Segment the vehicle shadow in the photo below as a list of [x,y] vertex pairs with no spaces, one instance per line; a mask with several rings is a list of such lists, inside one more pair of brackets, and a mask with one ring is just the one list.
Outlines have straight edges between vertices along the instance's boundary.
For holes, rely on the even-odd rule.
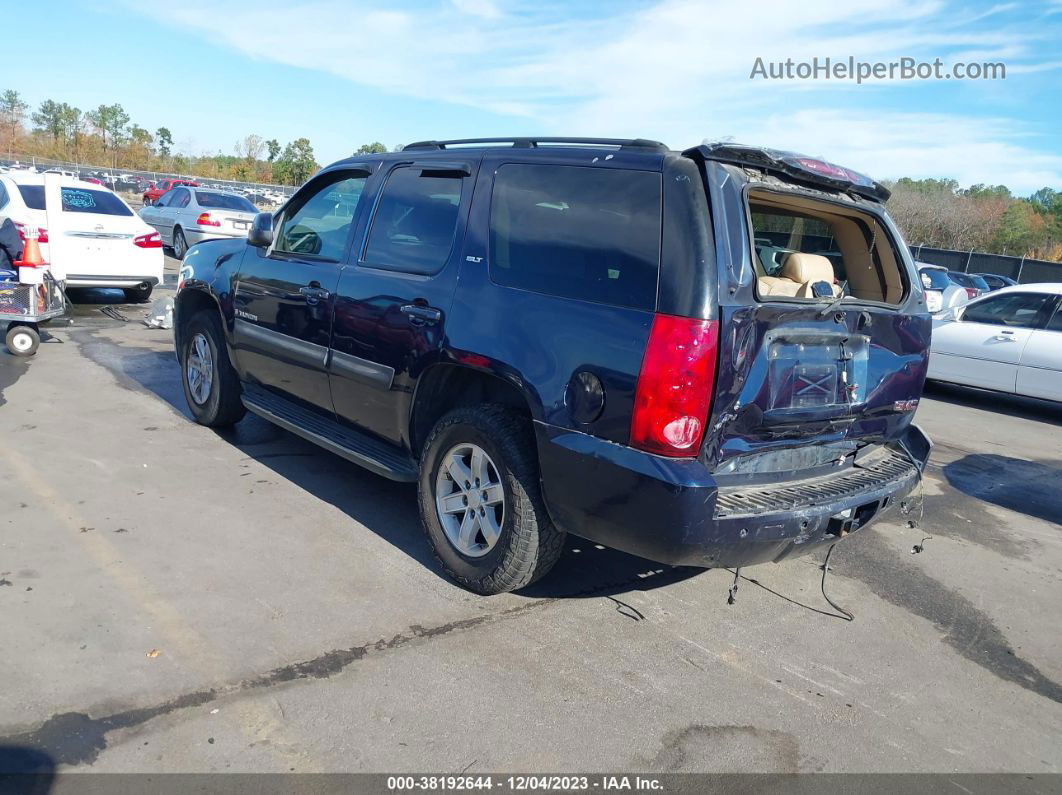
[[0,744],[0,792],[12,792],[24,795],[43,795],[51,791],[54,782],[56,765],[55,761],[48,753],[28,746]]
[[1057,524],[1062,525],[1062,466],[1025,460],[994,454],[970,454],[944,466],[943,472],[950,485],[965,494],[1016,512]]
[[926,382],[924,390],[925,395],[939,401],[971,408],[981,409],[1018,418],[1043,422],[1062,426],[1062,405],[1049,401],[938,382]]
[[[327,502],[443,579],[447,578],[429,550],[419,516],[416,485],[396,483],[371,473],[253,415],[249,415],[231,429],[217,431],[218,436],[289,483]],[[666,566],[570,536],[560,560],[549,576],[518,593],[529,598],[567,598],[608,596],[634,590],[647,590],[683,580],[700,573],[700,569]]]

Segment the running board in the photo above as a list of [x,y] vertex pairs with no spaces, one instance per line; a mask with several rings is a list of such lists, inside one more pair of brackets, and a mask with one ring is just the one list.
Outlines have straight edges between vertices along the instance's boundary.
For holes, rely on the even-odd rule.
[[402,482],[415,482],[418,477],[418,467],[410,457],[394,446],[306,409],[257,385],[244,384],[241,400],[248,410],[275,424],[383,477]]

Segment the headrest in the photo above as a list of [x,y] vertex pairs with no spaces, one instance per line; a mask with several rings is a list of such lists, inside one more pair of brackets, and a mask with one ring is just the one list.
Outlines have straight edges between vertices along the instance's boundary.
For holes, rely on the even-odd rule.
[[786,258],[779,276],[802,284],[810,282],[824,281],[832,285],[836,276],[831,261],[824,256],[799,252],[794,252]]

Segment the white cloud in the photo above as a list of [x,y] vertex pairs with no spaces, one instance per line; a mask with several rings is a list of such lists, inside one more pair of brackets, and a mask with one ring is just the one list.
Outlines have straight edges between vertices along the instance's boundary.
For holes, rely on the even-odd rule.
[[[1002,23],[970,27],[971,20],[1008,15],[1013,5],[997,5],[976,16],[942,0],[880,0],[872,6],[828,0],[760,0],[754,4],[737,0],[659,0],[650,6],[613,3],[594,16],[572,4],[548,0],[532,5],[506,4],[505,14],[493,0],[448,0],[417,7],[379,0],[361,2],[268,0],[251,5],[233,0],[213,0],[208,16],[188,4],[130,6],[255,57],[318,70],[399,95],[446,101],[524,119],[516,124],[556,133],[657,137],[679,147],[716,133],[778,145],[787,140],[805,141],[817,150],[831,143],[830,159],[845,163],[844,158],[876,175],[908,163],[910,168],[890,174],[973,174],[973,181],[1005,181],[1020,191],[1062,181],[1062,168],[1056,158],[1040,155],[1020,143],[1023,130],[1018,124],[866,110],[868,91],[899,90],[821,81],[800,84],[748,80],[756,55],[772,60],[854,56],[862,60],[975,56],[977,60],[1004,60],[1015,73],[1043,69],[1041,31],[1023,31]],[[815,104],[830,108],[825,114],[806,109]]]
[[454,7],[460,12],[474,16],[490,19],[494,19],[501,16],[501,11],[492,0],[451,0]]

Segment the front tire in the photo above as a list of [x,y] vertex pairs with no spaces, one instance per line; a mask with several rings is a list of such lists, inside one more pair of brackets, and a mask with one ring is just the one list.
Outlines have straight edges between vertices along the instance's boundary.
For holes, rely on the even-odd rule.
[[485,596],[518,590],[545,576],[561,555],[565,534],[551,522],[542,500],[535,443],[529,420],[506,407],[493,404],[456,409],[440,419],[431,432],[422,453],[418,492],[422,522],[433,553],[449,576],[465,588]]
[[173,244],[172,248],[174,253],[174,257],[182,261],[188,249],[186,239],[182,230],[178,229],[174,231],[173,240]]
[[202,310],[191,317],[182,331],[181,355],[182,383],[187,403],[196,422],[207,427],[228,427],[242,419],[246,411],[240,398],[241,391],[238,377],[229,359],[226,345],[218,314],[208,310]]

